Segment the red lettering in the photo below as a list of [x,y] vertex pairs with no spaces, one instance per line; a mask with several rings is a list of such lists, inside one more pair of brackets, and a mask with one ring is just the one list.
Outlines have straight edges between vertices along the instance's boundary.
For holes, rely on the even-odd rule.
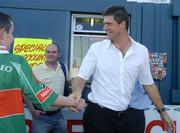
[[41,51],[45,51],[48,45],[49,44],[18,44],[14,47],[14,51],[15,53],[28,52],[34,52],[39,51],[37,52]]
[[[165,127],[164,123],[160,120],[155,120],[153,121],[152,121],[148,124],[146,128],[145,133],[151,133],[151,129],[155,126],[157,126],[161,127],[163,131],[165,131]],[[176,125],[176,121],[174,121],[175,126]],[[176,133],[176,131],[174,132]]]

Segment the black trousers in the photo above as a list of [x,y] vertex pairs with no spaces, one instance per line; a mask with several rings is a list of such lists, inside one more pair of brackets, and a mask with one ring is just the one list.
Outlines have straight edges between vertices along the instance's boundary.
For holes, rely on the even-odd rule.
[[128,108],[127,110],[120,112],[111,110],[94,103],[89,102],[87,107],[83,116],[83,124],[84,132],[87,133],[110,133],[144,133],[145,125],[145,117],[144,112],[143,110],[139,110],[132,108]]

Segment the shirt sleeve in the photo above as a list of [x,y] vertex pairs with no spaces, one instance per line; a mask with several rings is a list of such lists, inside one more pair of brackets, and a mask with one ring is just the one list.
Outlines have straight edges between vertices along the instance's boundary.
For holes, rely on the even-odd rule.
[[27,62],[24,58],[22,58],[20,72],[21,87],[25,96],[36,106],[39,108],[40,108],[45,111],[48,110],[57,98],[59,96],[49,87],[41,84],[37,84],[34,79],[32,75],[32,70],[28,63]]
[[94,72],[97,60],[95,52],[95,47],[93,44],[88,51],[85,57],[84,58],[79,70],[78,77],[80,77],[86,80],[89,80],[89,78],[93,73]]
[[143,51],[143,60],[142,64],[140,68],[139,75],[139,80],[140,84],[145,85],[152,85],[154,81],[153,80],[150,69],[149,58],[149,54],[147,48]]

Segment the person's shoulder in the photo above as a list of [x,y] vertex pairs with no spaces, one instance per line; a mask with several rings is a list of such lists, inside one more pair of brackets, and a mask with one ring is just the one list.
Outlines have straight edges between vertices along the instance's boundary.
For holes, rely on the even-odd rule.
[[106,45],[110,45],[108,44],[112,42],[108,39],[105,39],[101,41],[98,41],[92,44],[91,47],[94,48],[102,48],[108,46]]
[[40,64],[32,68],[33,71],[38,71],[42,69],[44,64],[43,62],[42,64]]
[[26,61],[26,60],[23,56],[15,54],[11,54],[11,52],[9,55],[11,59],[12,60],[22,62],[22,61]]
[[146,46],[138,42],[133,40],[133,42],[132,40],[133,44],[137,50],[146,51],[147,53],[148,50]]

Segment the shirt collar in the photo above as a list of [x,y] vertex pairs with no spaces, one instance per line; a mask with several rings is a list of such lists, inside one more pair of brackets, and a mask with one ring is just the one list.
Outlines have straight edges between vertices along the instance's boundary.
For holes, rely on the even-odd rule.
[[113,45],[111,40],[108,40],[108,42],[106,46],[105,47],[105,48],[114,47],[114,45]]
[[[112,42],[111,40],[107,40],[109,41],[105,47],[106,48],[113,47],[114,49],[115,46]],[[135,44],[135,41],[129,36],[130,39],[132,43],[133,48]]]
[[[50,68],[46,65],[46,63],[41,64],[43,65],[44,69],[52,69]],[[62,66],[58,63],[60,62],[57,62],[58,65],[56,70],[60,68]]]
[[[125,58],[132,54],[134,52],[136,44],[136,42],[129,36],[130,39],[132,44],[129,48],[125,56]],[[110,39],[109,41],[105,47],[106,48],[110,48],[111,47],[115,48],[115,46]]]
[[9,53],[9,52],[5,46],[0,46],[0,54]]

